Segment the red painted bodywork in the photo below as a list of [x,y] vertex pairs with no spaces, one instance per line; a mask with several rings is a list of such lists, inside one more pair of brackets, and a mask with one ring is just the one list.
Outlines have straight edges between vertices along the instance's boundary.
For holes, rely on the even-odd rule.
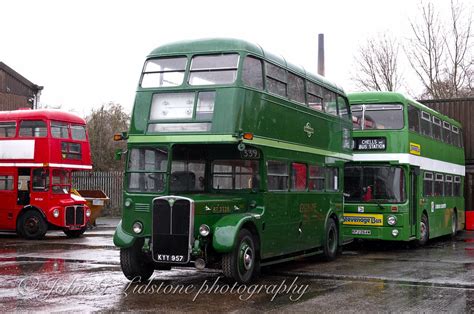
[[[0,189],[0,230],[7,231],[16,231],[18,218],[23,211],[33,207],[40,211],[49,224],[49,228],[55,228],[75,230],[84,227],[89,219],[85,214],[88,209],[84,199],[70,194],[71,184],[71,172],[77,170],[88,170],[92,169],[91,155],[87,132],[85,140],[74,140],[71,136],[71,126],[85,126],[85,120],[71,113],[55,110],[18,110],[12,111],[0,112],[0,123],[12,122],[16,123],[15,137],[4,137],[0,133],[0,145],[8,145],[8,141],[16,141],[17,146],[21,149],[22,145],[21,141],[29,142],[34,141],[34,158],[22,158],[16,159],[0,154],[0,178],[13,178],[13,186],[9,189]],[[20,122],[28,120],[40,120],[46,123],[48,134],[44,137],[20,136],[19,131]],[[77,205],[84,206],[84,219],[82,224],[66,224],[65,207]],[[51,121],[68,123],[68,138],[53,138],[51,131]],[[75,158],[70,158],[71,154],[65,153],[64,148],[72,144],[77,148],[80,144],[80,154],[76,154]],[[41,172],[44,178],[42,190],[38,189],[38,183],[33,181],[41,176],[33,176]],[[59,209],[60,214],[57,218],[53,216],[54,209]],[[59,176],[53,178],[53,174],[59,173],[63,174],[58,184]]]

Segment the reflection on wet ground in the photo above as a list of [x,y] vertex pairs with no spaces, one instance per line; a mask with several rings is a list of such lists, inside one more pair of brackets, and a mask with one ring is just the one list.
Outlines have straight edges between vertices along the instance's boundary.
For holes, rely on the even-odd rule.
[[44,241],[26,241],[11,235],[0,234],[0,311],[87,311],[102,310],[125,311],[202,311],[211,312],[234,311],[305,311],[309,312],[360,311],[370,312],[375,311],[474,312],[474,232],[464,232],[454,239],[443,238],[430,242],[425,248],[412,248],[402,243],[373,242],[369,243],[354,243],[346,247],[342,255],[335,262],[325,263],[317,258],[305,259],[265,268],[261,277],[253,283],[245,286],[226,281],[218,271],[179,268],[166,272],[155,272],[153,281],[141,283],[128,281],[122,274],[119,264],[119,252],[112,244],[113,228],[99,228],[79,239],[67,239],[59,233],[51,232]]

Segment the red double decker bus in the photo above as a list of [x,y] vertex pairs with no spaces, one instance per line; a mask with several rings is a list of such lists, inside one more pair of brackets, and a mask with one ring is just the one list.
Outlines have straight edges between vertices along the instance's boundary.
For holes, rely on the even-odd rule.
[[0,112],[0,231],[13,231],[28,239],[38,239],[43,238],[48,229],[61,229],[68,237],[79,237],[86,229],[86,225],[91,213],[83,198],[71,194],[71,173],[75,170],[88,170],[92,169],[90,148],[84,119],[72,114],[60,111],[50,110],[18,110]]

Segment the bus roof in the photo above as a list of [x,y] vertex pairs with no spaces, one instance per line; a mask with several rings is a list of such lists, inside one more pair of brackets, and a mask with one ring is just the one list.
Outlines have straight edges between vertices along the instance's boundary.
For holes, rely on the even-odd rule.
[[58,110],[40,109],[42,110],[20,109],[21,110],[7,111],[0,111],[0,121],[3,121],[19,119],[38,119],[51,120],[62,121],[71,123],[84,124],[86,123],[84,119],[74,114],[67,112]]
[[148,58],[162,56],[167,56],[183,54],[204,54],[222,52],[243,52],[251,54],[286,68],[291,71],[314,81],[322,85],[340,93],[344,93],[344,89],[336,84],[329,81],[325,78],[319,75],[308,72],[302,67],[287,62],[285,58],[279,55],[274,54],[263,49],[260,45],[243,40],[228,38],[211,38],[209,39],[202,39],[182,41],[166,44],[154,49],[148,56]]
[[408,97],[407,97],[400,93],[394,92],[390,92],[373,91],[369,92],[359,92],[351,93],[347,94],[351,106],[352,105],[371,103],[381,103],[396,102],[404,104],[408,104],[412,105],[448,122],[456,126],[461,127],[461,124],[457,121],[432,109],[421,103]]

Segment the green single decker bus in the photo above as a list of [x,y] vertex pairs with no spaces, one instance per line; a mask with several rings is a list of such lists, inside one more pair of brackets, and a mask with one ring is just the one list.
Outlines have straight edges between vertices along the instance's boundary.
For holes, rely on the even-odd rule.
[[328,260],[335,258],[342,238],[340,224],[343,213],[343,164],[351,159],[352,123],[347,98],[342,89],[324,79],[288,62],[283,58],[263,50],[260,46],[243,41],[230,39],[207,39],[168,44],[152,51],[144,65],[135,100],[129,132],[121,137],[128,140],[122,220],[115,233],[114,242],[121,250],[121,266],[126,278],[146,280],[157,270],[167,270],[174,266],[190,266],[222,269],[225,276],[242,283],[250,281],[262,266],[322,252]]
[[461,126],[458,122],[398,93],[390,92],[362,92],[348,95],[352,113],[353,125],[353,162],[346,164],[344,183],[345,196],[344,217],[344,236],[353,238],[404,241],[414,241],[420,245],[425,244],[428,239],[449,234],[455,235],[457,230],[463,229],[465,223],[463,189],[465,171],[463,142]]

